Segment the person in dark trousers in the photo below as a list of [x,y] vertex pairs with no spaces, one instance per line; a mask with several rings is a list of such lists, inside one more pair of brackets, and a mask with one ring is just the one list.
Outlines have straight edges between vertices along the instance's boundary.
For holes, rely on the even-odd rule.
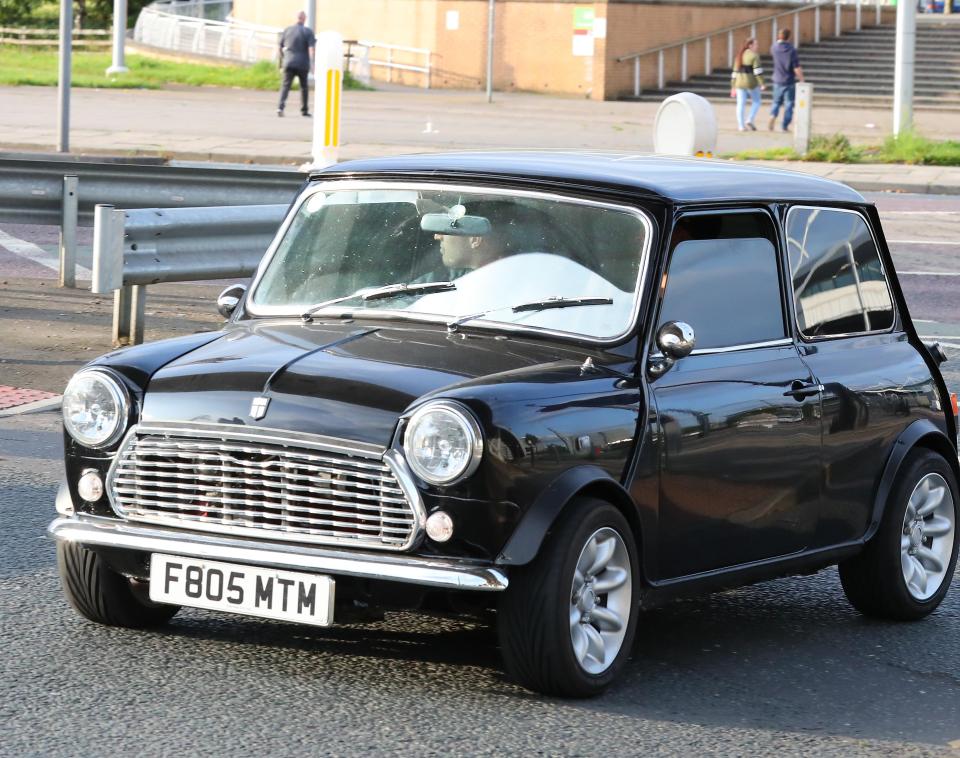
[[294,77],[299,80],[302,101],[301,112],[304,117],[310,117],[308,105],[308,75],[312,69],[316,43],[316,38],[312,29],[305,26],[306,12],[300,11],[297,17],[297,23],[286,28],[281,34],[279,44],[279,63],[283,76],[277,115],[281,118],[284,114],[284,108]]
[[804,81],[803,71],[800,65],[796,49],[790,42],[791,30],[787,28],[779,31],[777,41],[771,46],[771,55],[773,59],[773,81],[774,87],[772,108],[768,126],[770,130],[774,129],[781,106],[785,106],[782,125],[783,132],[788,132],[792,121],[795,101],[796,83]]

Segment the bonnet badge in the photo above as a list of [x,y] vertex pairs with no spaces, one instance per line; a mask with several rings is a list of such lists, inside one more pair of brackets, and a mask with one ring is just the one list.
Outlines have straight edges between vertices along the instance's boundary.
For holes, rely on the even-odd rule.
[[250,416],[255,420],[261,420],[266,414],[270,399],[267,397],[257,397],[252,400],[250,411]]

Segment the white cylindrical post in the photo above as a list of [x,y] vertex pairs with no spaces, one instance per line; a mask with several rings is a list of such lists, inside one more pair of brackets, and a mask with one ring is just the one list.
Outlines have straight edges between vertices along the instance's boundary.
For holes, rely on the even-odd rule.
[[821,9],[819,5],[816,5],[814,11],[814,15],[815,19],[814,26],[815,26],[814,33],[814,42],[819,44],[821,36]]
[[728,67],[732,69],[734,60],[734,34],[732,30],[729,30],[727,38],[727,51]]
[[688,47],[685,42],[681,47],[681,81],[683,82],[687,81],[688,75]]
[[665,87],[664,53],[662,49],[658,53],[658,89],[663,90]]
[[794,150],[802,156],[808,151],[812,125],[812,107],[813,85],[808,82],[798,82],[796,86],[795,98],[796,102],[796,113],[794,139]]
[[855,29],[857,32],[861,31],[862,23],[862,8],[860,0],[856,0],[855,9]]
[[486,98],[488,103],[492,102],[493,82],[493,60],[495,29],[495,0],[488,0],[487,40],[486,65]]
[[113,27],[113,52],[112,65],[105,71],[108,75],[128,72],[125,62],[124,46],[127,23],[127,0],[114,0]]
[[317,21],[316,16],[316,7],[317,0],[307,0],[305,12],[306,12],[306,26],[316,33],[316,25]]
[[795,12],[793,15],[794,46],[798,48],[800,45],[802,35],[802,31],[799,12]]
[[842,32],[842,7],[839,1],[835,5],[835,14],[834,18],[835,24],[835,36],[837,37],[841,36]]
[[913,100],[916,32],[916,8],[913,2],[901,0],[897,6],[897,20],[895,50],[895,66],[893,128],[894,135],[898,135],[903,131],[909,131],[913,124]]
[[634,69],[633,73],[634,83],[634,96],[637,97],[641,94],[641,81],[640,60],[639,56],[634,58]]
[[71,81],[71,67],[73,11],[72,0],[61,0],[60,21],[59,73],[58,84],[58,152],[69,152],[70,95]]
[[712,75],[712,40],[710,36],[706,36],[704,43],[704,52],[705,64],[704,69],[707,76]]
[[317,41],[315,59],[315,93],[313,147],[313,168],[321,168],[337,163],[340,140],[340,120],[343,66],[342,37],[338,32],[328,31],[317,35]]

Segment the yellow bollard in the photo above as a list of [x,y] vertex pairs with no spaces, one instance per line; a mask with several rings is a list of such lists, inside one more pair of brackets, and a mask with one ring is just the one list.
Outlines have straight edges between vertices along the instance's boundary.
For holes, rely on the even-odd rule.
[[343,70],[342,36],[336,32],[329,31],[318,34],[315,58],[315,93],[312,168],[322,168],[337,163],[340,140],[340,123]]

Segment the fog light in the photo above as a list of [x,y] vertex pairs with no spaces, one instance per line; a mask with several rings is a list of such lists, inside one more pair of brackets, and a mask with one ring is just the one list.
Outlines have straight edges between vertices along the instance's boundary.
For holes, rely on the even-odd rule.
[[90,502],[97,502],[102,496],[104,491],[102,481],[98,473],[94,471],[88,471],[83,474],[78,483],[78,493],[83,500]]
[[426,532],[430,539],[436,542],[446,542],[453,536],[453,523],[451,518],[445,511],[437,511],[430,515],[426,522]]

